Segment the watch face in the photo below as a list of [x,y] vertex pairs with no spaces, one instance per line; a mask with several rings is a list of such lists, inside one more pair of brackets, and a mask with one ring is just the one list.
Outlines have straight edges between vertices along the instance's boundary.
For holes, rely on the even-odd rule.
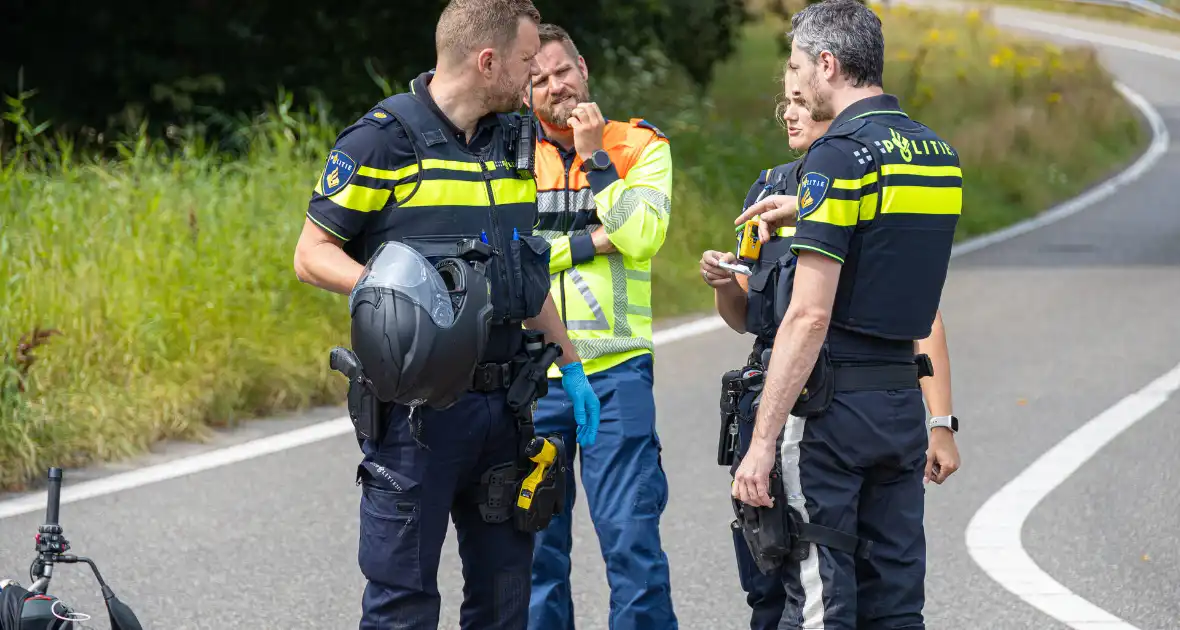
[[610,164],[610,159],[609,154],[602,150],[598,150],[591,157],[594,166],[599,169],[606,169]]

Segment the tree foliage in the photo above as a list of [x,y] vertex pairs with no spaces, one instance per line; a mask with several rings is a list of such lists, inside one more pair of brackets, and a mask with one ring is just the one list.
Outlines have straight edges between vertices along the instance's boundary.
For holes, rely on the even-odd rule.
[[[8,3],[0,35],[10,53],[0,58],[0,91],[13,96],[21,89],[38,91],[31,105],[39,120],[52,119],[55,129],[86,127],[101,132],[133,113],[135,121],[148,119],[156,130],[162,125],[257,111],[264,103],[273,103],[280,88],[293,94],[302,104],[321,97],[338,119],[353,117],[434,64],[434,26],[447,0],[353,0],[346,2],[295,0],[179,0],[167,3],[144,0],[109,0],[105,2],[13,0]],[[710,82],[713,65],[732,54],[745,14],[742,0],[535,0],[544,20],[561,24],[575,37],[588,62],[601,69],[617,63],[618,53],[654,47],[677,64],[701,87]]]

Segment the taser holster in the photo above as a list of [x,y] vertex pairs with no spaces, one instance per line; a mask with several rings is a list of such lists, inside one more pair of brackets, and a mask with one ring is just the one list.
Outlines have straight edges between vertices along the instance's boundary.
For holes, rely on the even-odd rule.
[[541,332],[526,330],[524,344],[528,357],[514,362],[514,376],[506,394],[506,405],[517,420],[521,440],[518,460],[495,465],[483,474],[477,500],[484,522],[501,523],[511,519],[519,531],[534,533],[547,527],[553,516],[564,511],[568,460],[566,447],[560,435],[536,436],[532,418],[535,402],[548,392],[548,369],[562,353],[560,346],[553,343],[545,344]]

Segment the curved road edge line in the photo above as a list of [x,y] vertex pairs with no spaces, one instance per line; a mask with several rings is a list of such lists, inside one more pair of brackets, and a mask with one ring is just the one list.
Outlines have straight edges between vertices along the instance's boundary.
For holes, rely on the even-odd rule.
[[[291,449],[347,434],[353,431],[350,417],[342,416],[328,421],[219,449],[75,484],[63,484],[59,499],[62,505],[122,491]],[[995,244],[1057,221],[1081,211],[1114,192],[1117,188],[1139,178],[1166,152],[1169,141],[1167,129],[1158,113],[1144,98],[1117,81],[1114,86],[1148,119],[1153,135],[1151,147],[1132,166],[1082,195],[1057,206],[1037,216],[996,232],[966,240],[952,248],[951,258]],[[1180,60],[1180,52],[1061,27],[1040,25],[1031,29]],[[653,332],[653,344],[658,346],[722,329],[727,325],[718,315],[712,315]],[[47,498],[45,490],[0,501],[0,520],[44,509]]]
[[1180,388],[1180,363],[1140,390],[1126,397],[1070,434],[1042,455],[985,502],[969,522],[966,532],[966,544],[970,555],[986,574],[1010,592],[1051,617],[1077,630],[1138,630],[1136,627],[1083,599],[1055,580],[1037,565],[1023,547],[1021,534],[1024,523],[1035,507],[1108,443],[1161,406]]
[[1168,150],[1170,135],[1162,116],[1144,97],[1120,82],[1114,81],[1114,87],[1127,101],[1135,107],[1147,122],[1152,134],[1152,139],[1146,151],[1129,167],[1088,190],[1084,193],[1033,217],[988,234],[966,240],[952,248],[952,256],[966,254],[1010,239],[1064,219],[1086,209],[1116,192],[1120,188],[1137,180],[1158,162]]
[[[1113,439],[1161,406],[1180,386],[1180,364],[1081,426],[1047,451],[987,500],[975,513],[968,525],[965,537],[969,555],[988,576],[1008,591],[1042,612],[1076,630],[1140,630],[1135,626],[1082,598],[1055,580],[1035,563],[1024,548],[1022,538],[1023,525],[1039,503]],[[1148,150],[1127,169],[1084,194],[1039,216],[982,238],[968,245],[969,251],[1021,234],[1072,215],[1106,197],[1145,174],[1168,150],[1170,140],[1169,131],[1160,114],[1145,98],[1117,80],[1114,87],[1140,111],[1151,127],[1153,138]],[[1180,52],[1120,38],[1047,24],[1021,23],[1021,28],[1180,61]]]

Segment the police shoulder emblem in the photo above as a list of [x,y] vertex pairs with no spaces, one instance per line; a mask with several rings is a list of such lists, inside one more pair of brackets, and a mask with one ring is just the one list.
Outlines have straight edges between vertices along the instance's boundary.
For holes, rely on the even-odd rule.
[[344,188],[356,172],[356,163],[352,158],[342,151],[334,149],[329,154],[326,165],[321,177],[321,188],[324,196],[332,196]]
[[798,217],[802,218],[815,211],[822,203],[830,187],[830,177],[814,172],[808,172],[801,178],[797,201],[798,211]]

